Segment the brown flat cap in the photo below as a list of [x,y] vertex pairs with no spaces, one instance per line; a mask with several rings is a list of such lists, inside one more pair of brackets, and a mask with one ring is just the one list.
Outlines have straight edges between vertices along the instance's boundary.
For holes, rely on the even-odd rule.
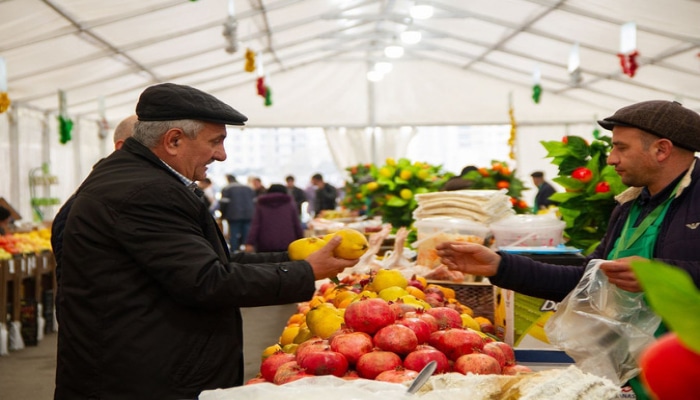
[[141,94],[136,107],[136,113],[140,121],[167,121],[189,119],[229,125],[244,125],[247,117],[215,97],[209,94],[189,86],[170,83],[165,83],[147,87]]
[[654,100],[637,103],[619,109],[611,116],[599,121],[599,125],[608,130],[612,130],[615,125],[634,127],[663,138],[667,138],[675,145],[695,152],[700,151],[700,114],[684,107],[680,103],[673,101]]

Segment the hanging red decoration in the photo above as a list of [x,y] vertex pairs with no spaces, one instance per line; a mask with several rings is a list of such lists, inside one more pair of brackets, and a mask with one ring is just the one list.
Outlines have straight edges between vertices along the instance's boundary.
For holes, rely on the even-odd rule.
[[623,73],[631,78],[635,75],[638,65],[636,59],[639,54],[637,50],[636,50],[628,54],[617,53]]
[[257,90],[257,94],[260,96],[265,97],[266,93],[266,87],[264,81],[264,77],[260,76],[262,77],[257,78],[257,82],[256,86]]

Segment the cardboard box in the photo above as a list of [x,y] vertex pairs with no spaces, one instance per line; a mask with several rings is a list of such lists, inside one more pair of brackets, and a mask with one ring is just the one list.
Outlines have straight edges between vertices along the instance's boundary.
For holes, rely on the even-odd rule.
[[496,288],[496,308],[494,316],[494,322],[497,337],[514,347],[518,363],[530,366],[540,366],[544,369],[560,366],[567,366],[575,362],[568,355],[550,344],[543,327],[547,321],[556,310],[558,303],[553,301],[527,296],[513,291],[500,288]]

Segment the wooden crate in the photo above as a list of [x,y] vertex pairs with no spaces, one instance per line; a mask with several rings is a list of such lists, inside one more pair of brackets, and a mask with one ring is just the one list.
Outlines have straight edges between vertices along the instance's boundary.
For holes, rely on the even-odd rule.
[[427,280],[428,284],[434,284],[446,287],[455,291],[455,298],[462,304],[469,307],[473,310],[475,316],[482,316],[487,318],[493,323],[495,307],[494,286],[488,283],[478,282],[462,283],[446,281]]

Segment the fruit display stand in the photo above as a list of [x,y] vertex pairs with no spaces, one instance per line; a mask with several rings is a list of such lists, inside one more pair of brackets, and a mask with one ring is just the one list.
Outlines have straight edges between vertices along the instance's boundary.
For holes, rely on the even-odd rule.
[[46,330],[54,331],[53,314],[55,286],[55,261],[52,253],[48,251],[43,251],[39,253],[31,253],[13,254],[11,258],[0,261],[0,308],[3,314],[3,327],[9,327],[8,343],[3,343],[0,348],[12,350],[19,350],[26,346],[37,345]]
[[455,292],[455,297],[460,303],[469,307],[473,310],[474,316],[480,316],[486,318],[493,323],[494,319],[494,314],[496,302],[494,286],[487,282],[456,282],[436,280],[427,280],[427,283],[434,284],[451,289]]

